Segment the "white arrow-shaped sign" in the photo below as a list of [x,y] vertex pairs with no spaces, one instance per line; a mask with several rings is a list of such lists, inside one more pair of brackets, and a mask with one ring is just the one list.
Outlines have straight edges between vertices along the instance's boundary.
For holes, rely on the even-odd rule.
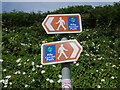
[[47,21],[46,24],[47,28],[51,31],[55,31],[51,24],[52,20],[53,22],[54,17],[50,17]]
[[70,44],[74,50],[71,55],[70,58],[75,58],[79,50],[79,49],[76,45],[75,43],[70,43]]

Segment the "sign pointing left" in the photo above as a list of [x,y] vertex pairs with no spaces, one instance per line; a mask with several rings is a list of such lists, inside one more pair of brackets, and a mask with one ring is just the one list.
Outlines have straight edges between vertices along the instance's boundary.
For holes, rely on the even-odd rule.
[[49,29],[51,31],[55,31],[51,24],[52,20],[53,22],[54,17],[51,17],[47,20],[46,25]]
[[69,40],[65,41],[61,41],[55,42],[50,43],[42,44],[41,49],[41,62],[43,65],[52,64],[60,63],[69,62],[77,61],[77,60],[79,57],[82,51],[82,47],[78,42],[77,40]]

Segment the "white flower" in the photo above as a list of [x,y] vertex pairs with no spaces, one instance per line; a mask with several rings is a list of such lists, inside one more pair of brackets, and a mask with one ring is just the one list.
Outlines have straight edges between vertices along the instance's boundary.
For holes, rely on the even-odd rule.
[[16,75],[18,72],[15,72]]
[[116,65],[111,66],[114,67],[116,67]]
[[4,73],[6,70],[7,69],[3,69]]
[[46,81],[49,81],[51,79],[47,78]]
[[26,87],[28,87],[27,83],[25,86]]
[[99,85],[96,87],[101,88],[101,86]]
[[27,73],[23,72],[22,74],[25,75]]
[[102,72],[104,69],[101,69]]
[[10,85],[12,85],[12,82],[9,82]]
[[40,68],[44,67],[42,66],[44,65],[40,65]]
[[0,79],[0,83],[5,81],[3,80],[3,78],[1,81]]
[[26,62],[23,63],[26,64]]
[[77,61],[74,61],[74,65],[76,62]]
[[95,61],[97,59],[94,58],[93,60]]
[[18,71],[16,72],[19,74],[22,72]]
[[38,65],[36,65],[36,67],[41,67]]
[[11,75],[7,76],[4,78],[8,78],[8,79],[12,77],[10,76]]
[[21,43],[22,46],[25,46],[27,44]]
[[7,86],[8,85],[3,86],[6,88]]
[[62,75],[58,75],[59,78],[62,78]]
[[108,66],[108,63],[104,64],[107,66]]
[[21,63],[19,63],[18,66],[21,66]]
[[36,79],[32,79],[32,82],[36,81],[34,80]]
[[21,59],[20,57],[17,61],[16,59],[16,62],[20,62],[21,60]]
[[32,65],[34,65],[34,62],[32,62]]
[[35,68],[33,66],[32,71],[35,71]]
[[8,84],[8,79],[5,79],[7,80],[3,80],[5,81],[2,83],[7,84]]
[[53,65],[51,66],[55,67],[57,66]]
[[76,66],[79,66],[79,63],[77,63]]
[[95,71],[98,72],[98,70]]
[[113,75],[111,78],[114,79]]
[[26,60],[29,61],[29,59]]
[[42,70],[41,72],[42,74],[45,73],[45,70]]
[[61,81],[61,79],[60,79],[56,82],[60,83]]
[[51,79],[50,81],[49,79],[50,83],[51,83],[55,82]]
[[0,62],[3,62],[2,58],[1,60],[0,58]]
[[101,78],[101,82],[104,82],[106,80],[102,79]]
[[87,56],[89,56],[89,54],[84,54]]

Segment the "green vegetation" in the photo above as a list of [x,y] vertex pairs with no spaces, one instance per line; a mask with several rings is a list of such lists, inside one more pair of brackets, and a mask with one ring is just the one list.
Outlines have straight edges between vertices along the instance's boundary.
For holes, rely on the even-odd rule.
[[71,71],[73,88],[120,88],[120,79],[119,75],[120,61],[120,54],[119,50],[120,44],[120,37],[119,39],[120,33],[120,13],[120,3],[116,3],[112,6],[105,6],[103,7],[99,6],[94,8],[91,6],[77,6],[65,8],[60,9],[53,12],[49,12],[41,14],[41,12],[35,13],[34,12],[28,13],[15,11],[8,13],[4,12],[2,17],[3,21],[2,46],[2,54],[3,60],[4,60],[2,64],[3,66],[3,80],[0,80],[3,84],[3,88],[12,89],[18,88],[22,89],[27,88],[37,89],[46,88],[56,89],[57,88],[61,88],[61,64],[52,65],[48,65],[42,66],[41,63],[41,44],[48,42],[60,41],[60,36],[59,34],[53,35],[47,35],[41,24],[42,22],[48,14],[64,14],[79,13],[81,14],[82,22],[83,32],[76,34],[69,34],[69,39],[76,39],[80,43],[83,48],[83,52],[82,52],[80,57],[77,62],[75,62],[71,63]]

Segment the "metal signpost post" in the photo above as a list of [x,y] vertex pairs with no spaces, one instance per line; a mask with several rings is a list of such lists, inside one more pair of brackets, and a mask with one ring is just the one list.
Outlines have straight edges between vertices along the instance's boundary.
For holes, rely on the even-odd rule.
[[55,14],[53,15],[47,15],[47,16],[43,22],[42,25],[47,33],[48,34],[62,34],[61,37],[61,41],[48,43],[44,44],[42,44],[41,49],[41,63],[44,65],[54,64],[61,63],[62,67],[62,90],[70,90],[74,89],[72,87],[71,72],[70,67],[70,62],[77,61],[82,51],[83,50],[81,45],[79,44],[77,40],[68,40],[67,37],[66,33],[78,33],[82,32],[82,27],[80,14]]
[[[67,90],[65,89],[69,90],[68,89],[72,90],[72,85],[71,74],[70,63],[63,63],[61,64],[62,68],[62,90]],[[66,36],[67,35],[62,35],[62,37],[61,41],[63,41],[68,40]]]

